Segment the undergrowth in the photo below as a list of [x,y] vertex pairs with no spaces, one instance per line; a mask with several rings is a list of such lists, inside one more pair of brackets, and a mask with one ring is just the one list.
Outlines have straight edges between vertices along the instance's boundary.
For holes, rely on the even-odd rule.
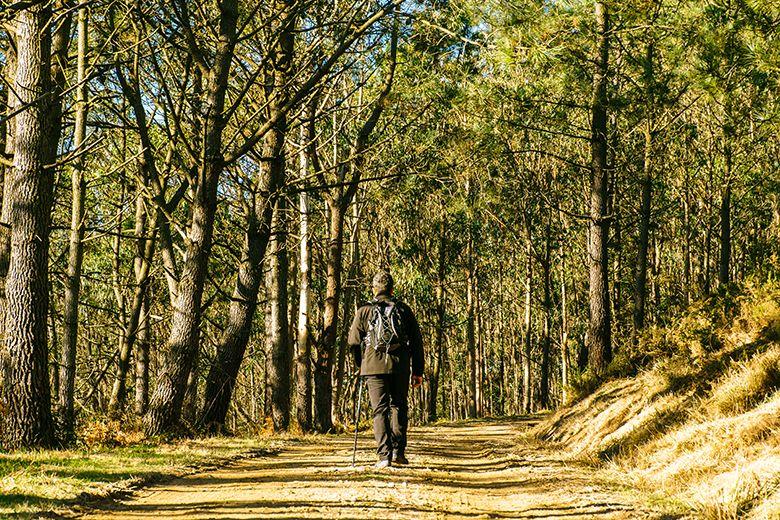
[[608,373],[609,381],[599,381],[587,375],[579,380],[580,399],[535,428],[536,436],[561,443],[577,458],[617,467],[636,484],[678,513],[713,519],[780,519],[780,284],[749,284],[739,289],[732,287],[718,295],[692,305],[688,312],[667,326],[651,327],[631,345],[619,352]]

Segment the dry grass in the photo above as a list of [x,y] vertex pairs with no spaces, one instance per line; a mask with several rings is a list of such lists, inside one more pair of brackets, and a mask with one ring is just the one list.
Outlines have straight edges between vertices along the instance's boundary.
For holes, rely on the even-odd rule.
[[723,379],[715,384],[714,389],[707,404],[707,408],[712,414],[725,415],[743,412],[757,405],[774,392],[780,389],[780,346],[774,346],[767,351],[749,360],[739,363],[729,371]]
[[560,442],[575,457],[588,460],[607,461],[655,498],[660,497],[677,512],[712,519],[780,519],[780,285],[747,287],[741,295],[724,300],[698,304],[671,327],[650,330],[637,347],[641,352],[627,352],[624,359],[639,360],[645,368],[634,377],[608,382],[589,396],[559,412],[536,428],[534,433],[544,439]]

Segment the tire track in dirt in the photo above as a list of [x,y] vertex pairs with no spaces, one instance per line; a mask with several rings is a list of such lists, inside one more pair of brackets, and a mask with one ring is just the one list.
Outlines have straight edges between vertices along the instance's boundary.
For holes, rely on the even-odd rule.
[[211,519],[356,519],[378,518],[389,519],[504,518],[546,519],[624,519],[661,517],[637,508],[627,491],[604,483],[593,469],[569,462],[554,450],[536,446],[516,448],[516,437],[529,427],[531,420],[484,422],[415,428],[410,433],[408,453],[411,465],[375,471],[372,467],[374,461],[373,440],[368,433],[361,436],[357,467],[351,467],[352,440],[347,436],[314,436],[295,441],[285,441],[283,449],[276,455],[242,460],[229,467],[188,476],[146,489],[123,501],[106,505],[84,518],[113,520],[162,518]]

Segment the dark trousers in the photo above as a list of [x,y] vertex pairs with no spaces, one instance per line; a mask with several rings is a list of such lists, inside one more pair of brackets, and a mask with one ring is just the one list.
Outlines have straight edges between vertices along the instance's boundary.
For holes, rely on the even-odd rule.
[[373,428],[377,446],[377,453],[380,459],[388,459],[394,454],[405,454],[408,420],[408,403],[409,373],[394,374],[371,375],[365,376],[373,412]]

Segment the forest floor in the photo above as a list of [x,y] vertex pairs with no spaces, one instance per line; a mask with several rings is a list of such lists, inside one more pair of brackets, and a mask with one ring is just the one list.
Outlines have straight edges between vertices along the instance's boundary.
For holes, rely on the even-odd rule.
[[287,440],[277,453],[239,460],[225,467],[188,476],[147,488],[123,500],[103,503],[85,517],[92,519],[184,518],[343,519],[390,518],[394,519],[493,518],[582,519],[665,518],[642,505],[640,494],[621,481],[620,476],[566,459],[560,451],[548,446],[522,441],[522,434],[535,422],[534,418],[435,425],[411,429],[408,450],[409,466],[374,471],[373,439],[368,432],[360,435],[357,467],[351,465],[352,440],[350,436],[315,436]]

